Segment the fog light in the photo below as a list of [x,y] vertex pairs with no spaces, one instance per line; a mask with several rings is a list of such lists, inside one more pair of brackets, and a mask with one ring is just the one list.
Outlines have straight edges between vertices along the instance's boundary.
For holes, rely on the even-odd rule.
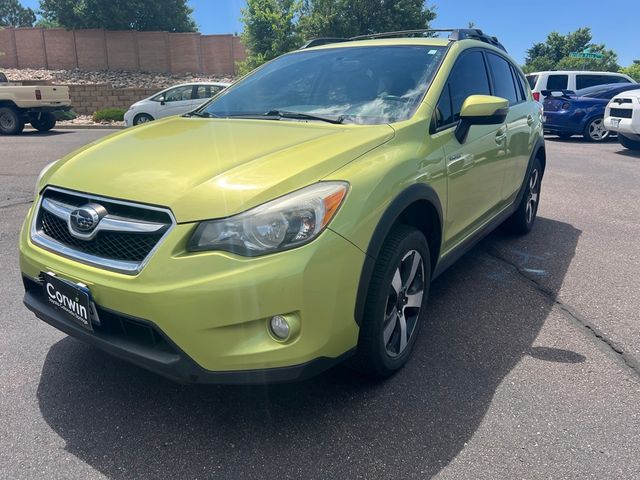
[[290,334],[290,328],[289,324],[285,318],[281,315],[277,315],[272,317],[270,321],[270,325],[271,331],[274,336],[279,339],[284,340],[288,338]]

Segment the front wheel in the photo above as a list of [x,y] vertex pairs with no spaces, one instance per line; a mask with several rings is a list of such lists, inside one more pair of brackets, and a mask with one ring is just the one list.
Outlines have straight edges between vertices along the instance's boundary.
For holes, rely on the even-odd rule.
[[534,159],[532,167],[526,182],[525,191],[521,201],[516,211],[504,222],[508,229],[517,234],[527,234],[532,228],[536,219],[539,202],[542,176],[542,169],[540,159]]
[[15,135],[21,133],[24,128],[24,120],[18,112],[12,108],[8,107],[2,107],[0,110],[0,134],[9,135]]
[[635,150],[640,150],[640,140],[634,140],[619,133],[618,134],[618,139],[619,143],[628,149]]
[[154,118],[147,114],[143,113],[135,116],[133,122],[133,126],[138,125],[150,122],[154,120]]
[[33,115],[30,119],[30,123],[37,131],[45,132],[53,129],[56,124],[56,118],[54,114],[49,112],[43,112],[37,115]]
[[605,140],[610,136],[610,131],[606,130],[604,126],[604,119],[601,117],[591,120],[586,126],[583,134],[584,138],[590,141],[595,142],[600,142]]
[[356,368],[372,377],[380,379],[389,377],[405,365],[411,354],[421,324],[424,320],[431,275],[430,255],[428,245],[424,235],[416,228],[398,224],[390,233],[384,243],[375,265],[368,291],[363,319],[360,331],[356,359]]

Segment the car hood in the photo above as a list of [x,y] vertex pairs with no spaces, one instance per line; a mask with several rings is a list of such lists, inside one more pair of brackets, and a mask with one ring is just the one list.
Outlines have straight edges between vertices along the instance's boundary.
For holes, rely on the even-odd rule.
[[179,223],[230,216],[317,181],[351,161],[392,138],[394,131],[389,125],[364,126],[360,125],[335,125],[309,122],[233,119],[207,119],[175,117],[117,133],[70,154],[48,171],[42,183],[97,195],[169,207]]

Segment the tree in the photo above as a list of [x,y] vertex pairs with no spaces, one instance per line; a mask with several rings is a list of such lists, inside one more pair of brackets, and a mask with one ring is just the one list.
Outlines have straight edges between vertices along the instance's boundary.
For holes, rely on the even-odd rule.
[[626,67],[620,69],[620,72],[628,75],[633,78],[636,82],[640,82],[640,60],[634,60],[632,64],[630,66]]
[[[584,27],[565,35],[555,32],[549,34],[545,42],[535,43],[527,52],[524,68],[525,72],[566,69],[571,70],[590,70],[619,71],[617,54],[612,50],[607,49],[604,44],[595,44],[591,42],[592,37],[590,28]],[[604,56],[600,59],[590,59],[576,58],[569,56],[573,52],[581,52],[588,48],[591,53],[599,53]]]
[[321,37],[349,37],[380,32],[429,28],[430,22],[434,20],[436,16],[435,10],[425,6],[424,0],[304,0],[298,27],[299,32],[306,39]]
[[29,27],[33,26],[35,19],[35,12],[30,8],[25,8],[16,0],[0,0],[0,26]]
[[247,60],[240,65],[240,71],[244,73],[282,54],[300,47],[304,40],[320,37],[348,37],[379,32],[427,28],[436,15],[434,9],[426,7],[424,0],[247,0],[247,6],[242,12],[242,17],[245,27],[242,37],[248,52]]
[[240,64],[240,73],[245,73],[274,58],[284,53],[300,47],[301,39],[296,30],[295,20],[300,14],[300,4],[295,0],[248,0],[246,7],[242,11],[242,19],[245,26],[241,37],[248,52],[247,59]]
[[192,10],[187,4],[187,0],[49,0],[40,0],[41,13],[45,21],[71,29],[94,28],[102,28],[114,30],[126,30],[131,29],[142,31],[160,30],[175,32],[189,32],[196,31],[196,25],[192,17]]

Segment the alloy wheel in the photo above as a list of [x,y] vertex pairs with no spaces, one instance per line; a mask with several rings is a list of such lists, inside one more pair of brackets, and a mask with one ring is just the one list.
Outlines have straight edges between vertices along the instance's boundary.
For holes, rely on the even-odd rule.
[[424,262],[419,252],[415,250],[410,250],[403,257],[395,271],[390,286],[386,304],[383,331],[383,340],[387,354],[392,358],[401,355],[405,350],[416,328],[421,309],[425,286]]
[[538,169],[533,169],[530,176],[528,194],[526,206],[526,219],[527,223],[531,223],[533,220],[536,212],[539,195],[539,189],[540,185],[539,180],[539,174]]
[[605,139],[609,136],[610,132],[605,129],[603,119],[596,119],[589,124],[588,131],[589,136],[592,140],[597,141],[601,141]]

